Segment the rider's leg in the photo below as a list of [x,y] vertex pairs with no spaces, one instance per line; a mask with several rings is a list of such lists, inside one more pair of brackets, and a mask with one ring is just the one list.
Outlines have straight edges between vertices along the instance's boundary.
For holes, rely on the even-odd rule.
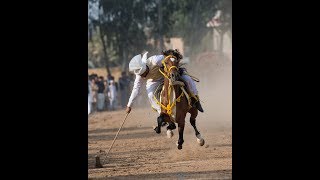
[[154,81],[150,82],[147,82],[146,85],[146,89],[148,97],[150,103],[152,108],[156,110],[158,113],[159,114],[161,113],[161,109],[160,107],[154,99],[154,92],[158,86],[161,82],[162,81]]
[[196,108],[201,112],[203,112],[203,109],[200,103],[198,93],[195,82],[194,81],[189,75],[184,74],[180,76],[182,77],[181,78],[186,82],[188,87],[191,94],[192,100],[192,106]]
[[[161,110],[160,105],[158,105],[154,98],[154,93],[156,89],[162,81],[153,81],[151,82],[147,81],[146,85],[147,95],[148,93],[148,98],[152,108],[157,111],[160,116]],[[167,123],[163,121],[161,124],[161,126],[165,126]],[[159,119],[158,117],[157,122],[158,124]]]

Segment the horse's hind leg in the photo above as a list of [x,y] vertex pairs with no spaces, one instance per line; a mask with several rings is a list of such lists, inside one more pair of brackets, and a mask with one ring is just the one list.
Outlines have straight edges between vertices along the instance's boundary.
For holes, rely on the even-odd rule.
[[179,138],[178,141],[177,146],[180,151],[182,148],[182,144],[184,143],[183,136],[185,123],[184,122],[182,123],[178,123]]
[[198,112],[197,111],[196,109],[195,111],[193,111],[191,112],[190,123],[194,129],[195,130],[195,134],[197,138],[197,141],[201,147],[202,146],[206,143],[205,142],[204,140],[201,136],[201,135],[196,126],[196,117]]

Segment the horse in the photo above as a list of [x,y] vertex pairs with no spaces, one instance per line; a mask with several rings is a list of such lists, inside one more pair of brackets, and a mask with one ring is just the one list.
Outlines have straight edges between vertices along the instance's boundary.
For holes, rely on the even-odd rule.
[[194,129],[198,144],[201,146],[203,146],[205,142],[201,135],[196,126],[196,118],[198,114],[198,110],[194,107],[191,106],[191,102],[190,95],[188,88],[184,88],[187,86],[180,77],[179,69],[179,65],[180,59],[175,56],[171,53],[162,60],[163,68],[158,69],[164,77],[164,81],[162,89],[160,93],[160,102],[155,98],[157,102],[161,107],[161,112],[157,120],[158,125],[155,129],[156,133],[161,134],[161,126],[164,122],[168,122],[167,133],[168,138],[172,138],[173,134],[172,130],[176,129],[175,123],[179,124],[178,125],[179,138],[177,143],[177,147],[180,151],[182,149],[182,145],[184,142],[183,136],[185,124],[185,118],[188,112],[191,114],[190,119],[190,123]]

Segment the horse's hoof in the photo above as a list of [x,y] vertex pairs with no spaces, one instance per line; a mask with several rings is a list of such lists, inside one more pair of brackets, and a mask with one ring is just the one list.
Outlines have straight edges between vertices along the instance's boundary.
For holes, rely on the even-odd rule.
[[167,130],[167,138],[172,138],[173,136],[174,135],[172,130]]
[[197,139],[198,144],[201,146],[203,146],[205,143],[205,141],[202,137],[201,139]]
[[201,147],[202,146],[206,143],[205,142],[203,138],[202,138],[201,134],[197,134],[199,135],[196,135],[197,139],[197,141]]
[[182,145],[184,142],[184,140],[178,140],[176,143],[177,146],[180,151],[182,149]]
[[158,134],[162,133],[161,132],[161,130],[158,126],[154,128],[155,132]]

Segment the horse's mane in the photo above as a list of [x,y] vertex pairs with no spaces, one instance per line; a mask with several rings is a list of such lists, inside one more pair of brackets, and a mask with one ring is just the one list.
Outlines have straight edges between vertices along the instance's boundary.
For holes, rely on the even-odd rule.
[[162,51],[162,54],[166,56],[171,55],[175,56],[179,61],[182,59],[183,59],[183,57],[181,53],[180,53],[178,49],[172,50],[174,49],[168,49],[170,50]]

